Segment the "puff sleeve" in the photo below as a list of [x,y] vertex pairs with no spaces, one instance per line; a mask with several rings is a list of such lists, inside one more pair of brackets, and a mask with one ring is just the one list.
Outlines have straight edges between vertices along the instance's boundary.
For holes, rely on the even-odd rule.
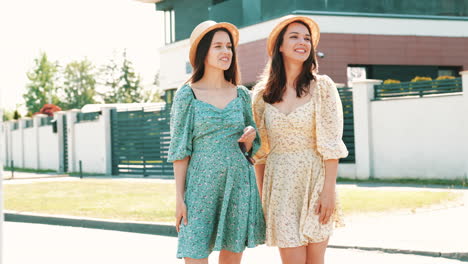
[[316,126],[317,146],[318,152],[322,155],[323,160],[334,159],[338,159],[347,157],[348,153],[347,149],[342,139],[343,133],[343,112],[341,100],[335,84],[330,77],[324,75],[320,77],[319,85],[317,87],[318,96],[319,103],[317,104],[316,115]]
[[241,90],[240,94],[244,103],[244,111],[245,127],[250,126],[254,127],[257,132],[256,133],[256,137],[253,143],[252,148],[250,151],[251,155],[252,156],[253,156],[257,153],[260,148],[261,144],[261,141],[257,126],[255,122],[254,122],[252,110],[252,102],[248,89],[243,86],[241,86]]
[[191,156],[192,152],[193,118],[194,114],[192,106],[193,96],[189,86],[183,86],[177,91],[171,108],[170,131],[171,137],[168,155],[168,162],[172,162],[176,160],[181,160],[188,156]]
[[257,126],[257,130],[260,137],[261,145],[256,153],[253,157],[255,164],[265,164],[268,154],[270,150],[267,132],[264,119],[265,103],[263,99],[263,93],[261,88],[257,88],[259,89],[254,89],[253,100],[252,106],[253,118]]

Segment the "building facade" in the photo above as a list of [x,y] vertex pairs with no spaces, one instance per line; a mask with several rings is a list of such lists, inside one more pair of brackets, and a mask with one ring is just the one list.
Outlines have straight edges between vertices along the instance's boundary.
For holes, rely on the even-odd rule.
[[166,45],[160,49],[161,66],[160,70],[161,86],[165,89],[176,89],[189,77],[192,69],[188,61],[189,37],[192,30],[199,23],[205,20],[225,21],[235,24],[240,30],[240,41],[238,52],[243,84],[249,86],[255,84],[263,70],[268,58],[266,52],[266,39],[269,33],[280,17],[290,14],[304,15],[313,18],[320,26],[321,36],[318,48],[320,73],[328,75],[336,82],[348,87],[351,80],[358,78],[377,79],[395,79],[406,82],[417,76],[436,78],[442,75],[458,76],[458,72],[468,69],[468,0],[418,0],[414,1],[394,0],[299,0],[289,1],[253,0],[149,0],[156,3],[156,10],[164,12]]

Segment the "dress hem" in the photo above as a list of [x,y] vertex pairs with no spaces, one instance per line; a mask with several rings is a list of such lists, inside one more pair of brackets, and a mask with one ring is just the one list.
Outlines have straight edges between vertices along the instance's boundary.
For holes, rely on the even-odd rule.
[[211,253],[215,251],[227,250],[232,252],[235,253],[239,253],[244,252],[246,248],[254,248],[260,245],[266,244],[263,242],[257,242],[259,243],[255,243],[255,245],[246,246],[241,250],[239,251],[231,250],[224,248],[213,248],[210,253],[206,256],[202,257],[197,257],[185,256],[182,254],[177,254],[177,258],[180,259],[186,258],[186,257],[194,259],[201,259],[208,258]]
[[281,246],[281,247],[279,246],[275,243],[266,243],[266,246],[270,247],[287,248],[292,248],[296,247],[307,246],[309,244],[320,243],[325,241],[329,239],[330,239],[331,235],[330,235],[324,239],[320,241],[312,242],[309,241],[308,243],[299,243],[298,245],[294,244],[295,245]]

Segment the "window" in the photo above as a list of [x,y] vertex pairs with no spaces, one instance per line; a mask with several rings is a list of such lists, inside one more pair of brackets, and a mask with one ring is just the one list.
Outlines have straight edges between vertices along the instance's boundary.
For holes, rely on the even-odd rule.
[[452,66],[439,66],[438,69],[438,76],[452,76],[456,77],[460,75],[458,74],[462,69],[462,67]]
[[173,9],[169,9],[171,10],[165,10],[164,13],[164,20],[165,40],[165,45],[175,42],[175,13]]

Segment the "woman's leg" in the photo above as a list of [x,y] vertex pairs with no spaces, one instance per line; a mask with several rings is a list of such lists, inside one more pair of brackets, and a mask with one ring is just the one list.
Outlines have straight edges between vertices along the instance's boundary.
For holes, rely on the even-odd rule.
[[208,264],[208,258],[199,259],[195,259],[186,257],[185,259],[184,257],[185,263],[186,264]]
[[283,248],[279,248],[279,250],[283,264],[306,264],[307,250],[306,246],[299,246],[301,247]]
[[231,251],[225,250],[221,250],[219,256],[219,264],[240,264],[243,252],[237,253]]
[[309,243],[307,247],[307,264],[324,264],[325,253],[328,243],[328,239],[324,241],[317,243]]

